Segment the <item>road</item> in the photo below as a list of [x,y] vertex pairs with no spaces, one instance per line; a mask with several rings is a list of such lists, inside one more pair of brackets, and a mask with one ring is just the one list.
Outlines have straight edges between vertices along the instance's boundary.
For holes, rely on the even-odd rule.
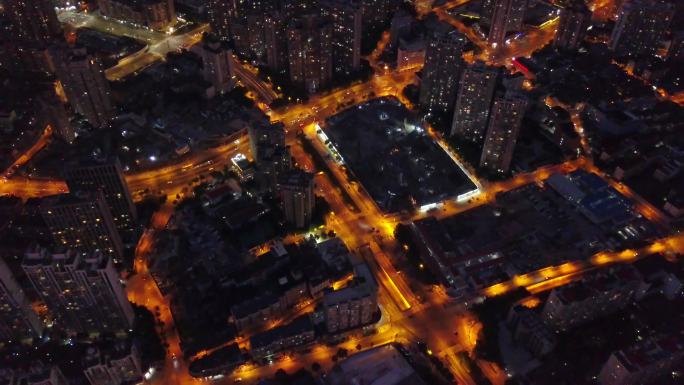
[[510,67],[512,58],[524,56],[528,56],[550,43],[555,35],[559,20],[557,17],[549,20],[538,27],[526,26],[522,36],[516,39],[510,39],[507,43],[500,47],[493,47],[488,44],[485,37],[478,33],[472,28],[467,26],[458,19],[450,14],[450,10],[463,5],[472,0],[457,0],[448,2],[441,6],[435,8],[435,14],[440,20],[450,24],[456,29],[465,35],[473,44],[477,46],[480,53],[473,58],[465,57],[470,60],[475,59],[483,61],[490,65],[499,66],[506,66]]
[[[249,143],[245,132],[241,131],[226,139],[226,144],[196,152],[174,163],[143,171],[126,175],[126,181],[135,201],[141,201],[148,193],[158,195],[167,195],[172,201],[176,194],[182,194],[198,183],[200,176],[208,176],[213,171],[221,171],[227,167],[231,167],[231,159],[238,154],[246,155],[250,160]],[[62,180],[34,179],[15,176],[7,180],[0,182],[0,195],[12,194],[25,199],[50,195],[67,192],[66,184]]]
[[[260,81],[249,68],[239,69],[243,83],[251,92],[258,105],[275,121],[284,122],[288,133],[287,140],[297,165],[316,173],[317,192],[328,201],[333,211],[326,219],[326,228],[334,230],[350,249],[363,256],[364,245],[370,246],[372,256],[364,255],[380,283],[379,300],[383,315],[376,334],[369,336],[355,336],[341,345],[353,352],[359,344],[362,350],[392,341],[424,341],[437,356],[443,359],[460,384],[473,384],[473,379],[453,354],[463,351],[472,353],[481,335],[481,325],[476,318],[447,296],[443,288],[426,289],[411,281],[394,267],[401,256],[402,249],[393,238],[393,227],[401,220],[417,219],[426,216],[443,217],[453,215],[494,200],[497,193],[517,188],[525,184],[543,181],[555,172],[567,173],[578,168],[594,169],[591,160],[584,157],[558,165],[544,167],[530,173],[517,175],[508,181],[492,183],[477,180],[481,188],[480,195],[465,203],[445,202],[440,210],[421,214],[417,217],[399,218],[384,214],[362,188],[349,181],[339,165],[329,160],[327,166],[332,171],[317,170],[295,134],[302,132],[313,143],[315,151],[322,153],[329,151],[316,134],[314,123],[321,122],[341,110],[378,96],[395,96],[411,107],[402,94],[405,85],[416,83],[415,70],[396,72],[379,67],[375,62],[376,74],[368,81],[312,97],[306,102],[275,110],[267,109],[266,103],[275,92],[270,84]],[[185,361],[176,359],[182,357],[167,300],[161,296],[147,270],[147,257],[152,249],[154,233],[163,228],[172,210],[172,204],[167,204],[154,216],[153,227],[143,235],[136,250],[135,275],[128,280],[127,291],[130,300],[157,312],[164,325],[160,332],[170,344],[165,368],[150,381],[156,384],[192,384],[207,383],[189,376]],[[229,165],[231,157],[240,152],[251,157],[245,136],[236,136],[235,140],[218,147],[198,152],[179,162],[148,171],[127,175],[126,179],[138,200],[146,188],[172,197],[183,192],[201,176]],[[630,262],[650,252],[682,249],[682,238],[665,238],[642,250],[598,254],[584,264],[571,263],[548,267],[482,290],[485,296],[499,295],[517,287],[526,287],[532,292],[549,289],[568,282],[590,269],[621,262]],[[268,366],[244,365],[229,376],[212,381],[217,384],[233,383],[237,378],[249,383],[271,376],[280,368],[290,371],[318,362],[326,371],[332,365],[331,359],[337,348],[317,344],[307,353],[298,354],[296,359],[286,358]],[[483,50],[487,60],[493,63],[505,63],[513,56],[522,56],[542,47],[553,36],[554,26],[551,22],[534,34],[531,30],[527,37],[498,52]],[[66,190],[62,181],[20,179],[15,176],[0,186],[0,193],[15,192],[24,197],[43,195],[50,192]],[[494,364],[481,364],[493,383],[501,383],[502,371]],[[447,8],[437,8],[438,17],[452,19],[445,10],[466,1],[451,1]],[[432,1],[420,1],[422,12],[429,13]],[[351,205],[344,196],[351,196]],[[639,209],[648,212],[645,205]],[[433,133],[435,140],[442,139]]]
[[35,143],[23,153],[2,173],[1,180],[6,180],[12,177],[20,167],[23,167],[27,163],[40,151],[48,144],[53,132],[53,126],[47,125]]
[[589,271],[617,264],[632,263],[642,258],[658,253],[684,253],[684,234],[676,234],[655,241],[639,250],[627,249],[619,251],[606,251],[598,253],[586,260],[569,262],[556,266],[551,266],[529,273],[517,276],[510,280],[482,289],[482,295],[486,297],[497,296],[518,288],[524,287],[534,294],[561,286],[581,278],[583,274]]
[[158,61],[165,60],[167,54],[182,49],[187,49],[201,41],[202,33],[209,31],[209,24],[199,24],[187,32],[181,33],[166,33],[139,28],[128,24],[118,22],[112,19],[106,19],[94,13],[78,12],[70,10],[63,10],[58,15],[59,20],[75,29],[82,28],[88,28],[112,35],[129,37],[147,44],[144,48],[123,58],[114,66],[105,70],[105,77],[111,81],[119,81],[137,73]]
[[251,95],[253,100],[264,104],[264,106],[259,106],[263,109],[266,106],[270,104],[276,99],[283,95],[274,90],[272,84],[263,82],[258,76],[258,69],[245,62],[241,62],[236,56],[233,57],[235,74],[244,87],[257,94],[255,95]]

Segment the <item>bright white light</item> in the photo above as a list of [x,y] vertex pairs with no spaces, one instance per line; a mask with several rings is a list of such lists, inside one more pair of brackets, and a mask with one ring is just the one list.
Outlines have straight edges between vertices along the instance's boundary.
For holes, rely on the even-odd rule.
[[150,157],[149,155],[149,160],[153,162],[155,162],[157,160],[156,156],[152,155]]
[[247,158],[244,154],[240,153],[239,153],[232,157],[231,160],[234,164],[235,163],[246,160]]

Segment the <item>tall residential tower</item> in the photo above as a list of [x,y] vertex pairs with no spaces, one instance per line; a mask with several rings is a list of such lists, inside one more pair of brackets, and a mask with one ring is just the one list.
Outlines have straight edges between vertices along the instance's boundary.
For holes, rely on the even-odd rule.
[[456,96],[459,79],[464,65],[462,55],[466,39],[460,32],[452,30],[448,32],[435,32],[428,44],[421,83],[419,100],[421,105],[428,111],[443,112],[452,108]]
[[509,171],[511,162],[521,125],[524,113],[527,106],[527,100],[524,96],[511,92],[507,92],[496,97],[490,113],[489,122],[485,141],[481,156],[480,166],[496,173],[505,173]]
[[99,252],[86,255],[71,250],[61,253],[51,253],[43,248],[33,248],[27,252],[21,266],[37,292],[61,329],[71,333],[127,332],[132,326],[134,316],[132,308],[126,297],[111,259]]
[[472,142],[479,143],[483,140],[487,125],[490,110],[499,72],[498,68],[486,66],[482,61],[469,66],[465,69],[461,78],[451,129],[451,134]]
[[668,29],[673,18],[675,10],[674,5],[666,1],[660,0],[625,0],[618,12],[618,17],[610,37],[609,48],[619,56],[629,56],[652,55],[656,53],[664,36]]

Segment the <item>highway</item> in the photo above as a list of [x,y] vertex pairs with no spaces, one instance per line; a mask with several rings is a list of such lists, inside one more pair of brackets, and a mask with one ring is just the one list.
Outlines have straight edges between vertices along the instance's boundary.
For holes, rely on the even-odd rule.
[[283,95],[274,90],[272,84],[263,82],[258,76],[258,69],[250,65],[246,62],[241,62],[234,54],[234,67],[235,75],[241,83],[244,86],[252,92],[256,93],[256,95],[249,95],[254,101],[262,103],[266,106],[270,104],[276,99]]

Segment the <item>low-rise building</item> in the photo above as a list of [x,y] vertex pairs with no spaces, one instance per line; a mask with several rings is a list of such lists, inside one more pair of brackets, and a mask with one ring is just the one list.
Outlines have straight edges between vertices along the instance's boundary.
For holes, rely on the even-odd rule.
[[59,367],[55,365],[56,366],[46,367],[42,368],[42,369],[30,374],[24,379],[20,379],[15,383],[18,385],[69,385],[69,383],[62,372]]
[[555,289],[551,292],[543,310],[542,315],[545,323],[555,330],[566,330],[592,320],[612,313],[627,306],[642,289],[643,280],[637,270],[630,265],[621,265],[588,275],[581,280]]
[[250,342],[252,357],[260,359],[269,358],[284,350],[295,347],[304,345],[314,340],[315,336],[313,325],[309,315],[305,315],[286,325],[280,326],[262,333],[257,334],[250,338]]
[[680,336],[672,335],[647,339],[627,348],[613,352],[601,369],[598,377],[600,385],[637,385],[650,383],[672,370],[673,365],[681,361],[684,356],[684,339]]
[[86,355],[83,361],[84,374],[91,385],[118,385],[131,383],[142,380],[143,374],[140,353],[137,347],[128,340],[119,341],[108,347],[90,347],[86,349]]
[[274,294],[268,293],[255,298],[232,307],[231,312],[237,329],[242,330],[249,326],[253,326],[261,324],[268,321],[279,314],[284,307],[280,297]]
[[353,355],[337,365],[332,369],[328,375],[328,383],[332,385],[363,384],[404,385],[426,385],[427,383],[416,371],[407,360],[397,349],[394,345],[387,344]]
[[208,355],[191,362],[188,369],[191,376],[199,378],[220,375],[224,375],[229,373],[244,362],[242,352],[237,344],[232,344],[221,348],[213,352]]
[[554,334],[542,321],[538,314],[532,310],[519,305],[512,308],[508,316],[508,321],[514,340],[522,345],[536,356],[543,356],[551,352],[554,348],[556,343],[556,339]]
[[423,65],[425,61],[426,44],[422,36],[411,40],[400,39],[397,55],[397,61],[396,66],[399,71],[418,67]]

